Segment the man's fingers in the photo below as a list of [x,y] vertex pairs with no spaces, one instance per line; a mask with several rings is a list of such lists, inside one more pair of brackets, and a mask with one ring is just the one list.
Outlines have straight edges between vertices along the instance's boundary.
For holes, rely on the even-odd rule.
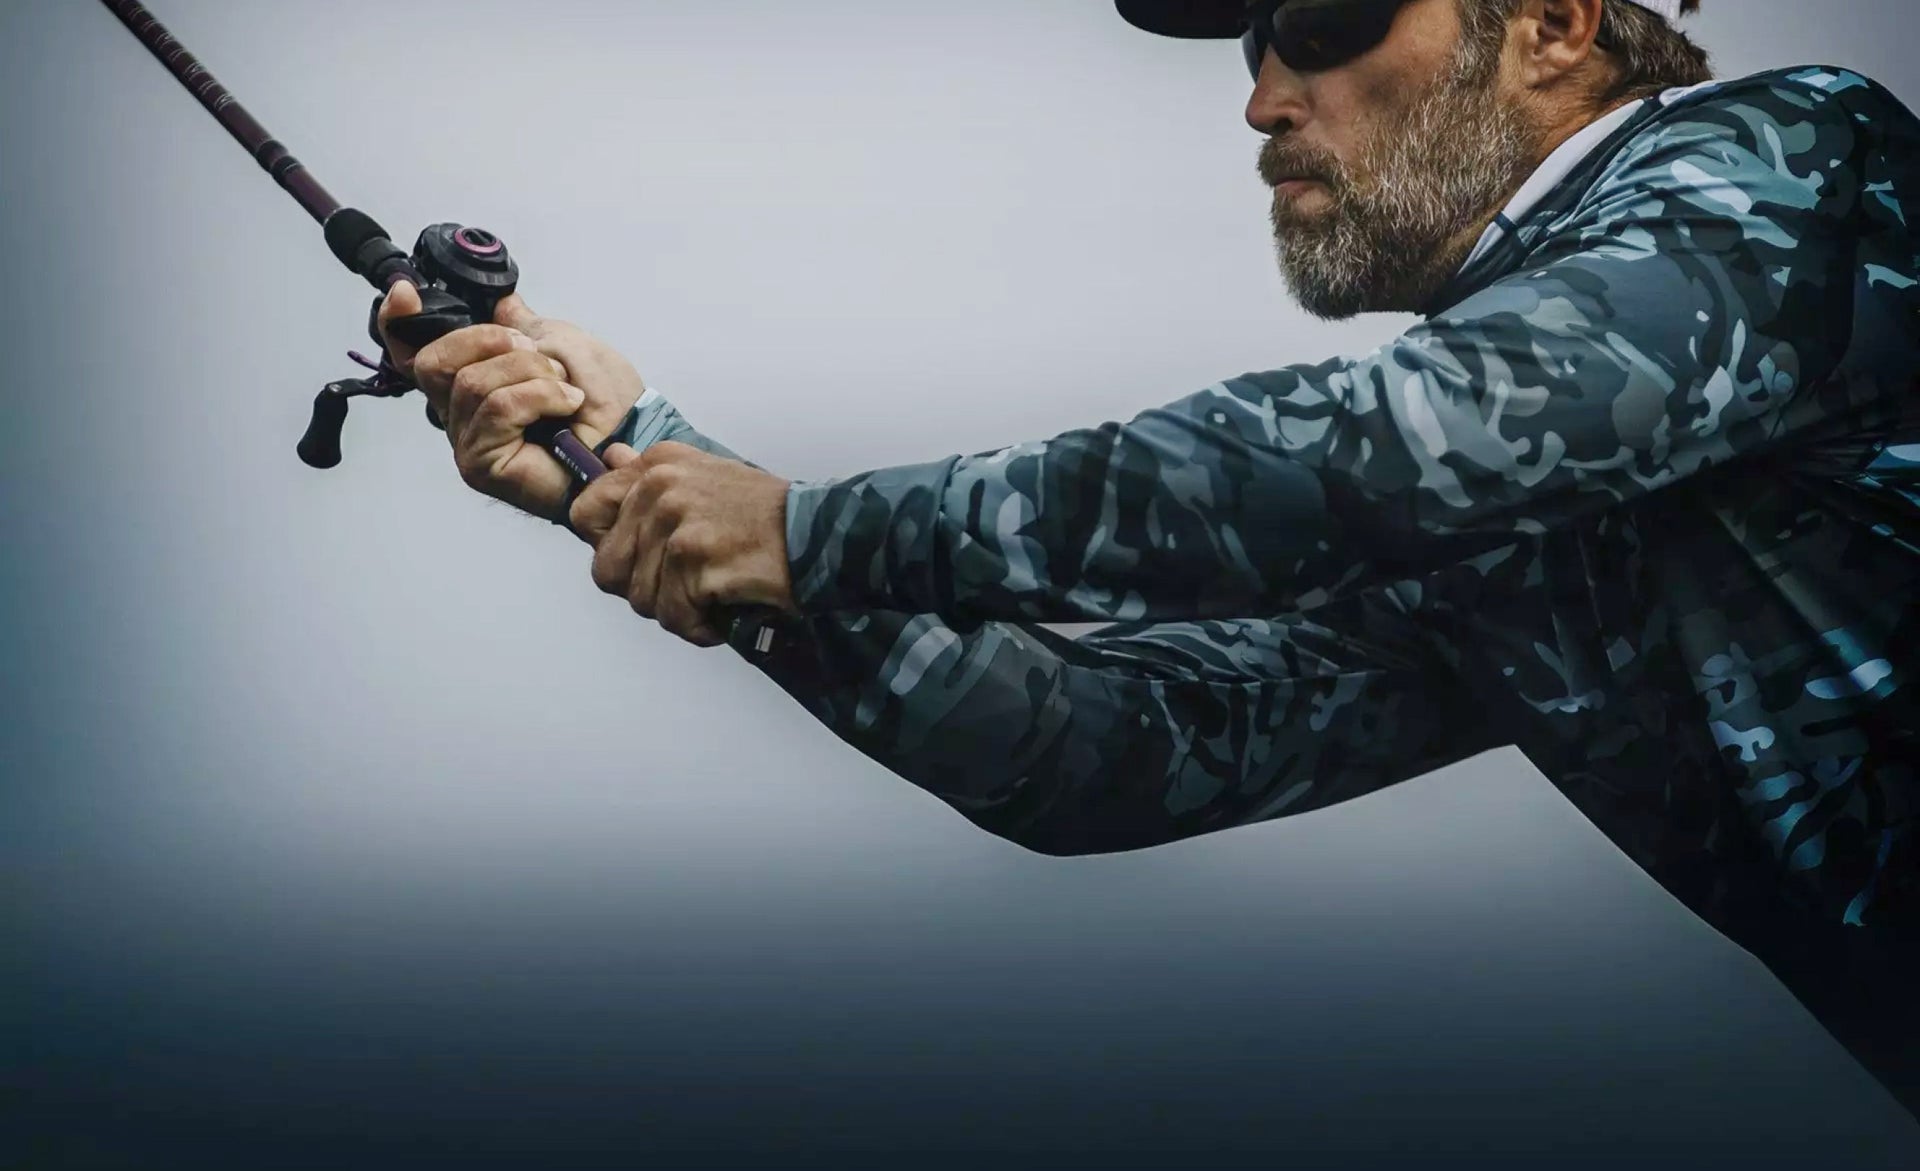
[[633,580],[633,566],[638,554],[638,534],[647,517],[644,499],[639,498],[640,487],[638,474],[613,473],[588,488],[590,492],[613,480],[609,488],[618,487],[620,492],[614,503],[615,514],[596,547],[592,575],[595,585],[604,592],[617,596],[628,596]]
[[714,646],[723,641],[709,621],[700,601],[692,595],[690,578],[686,569],[669,557],[663,568],[655,600],[656,619],[663,628],[684,640],[699,646]]
[[617,518],[597,545],[593,576],[596,585],[607,593],[626,597],[636,612],[648,618],[654,615],[654,597],[659,579],[661,555],[666,538],[674,528],[675,520],[659,503],[663,487],[656,472],[643,461],[608,475],[621,477],[629,486],[620,501]]
[[661,562],[654,601],[657,620],[661,626],[684,640],[700,646],[713,646],[723,641],[709,620],[708,611],[715,600],[704,585],[713,548],[705,529],[683,522],[660,540]]
[[622,508],[622,523],[609,539],[622,539],[621,531],[630,514],[637,516],[637,522],[622,541],[632,549],[632,567],[629,580],[628,599],[635,611],[645,617],[656,616],[665,558],[670,541],[681,519],[662,498],[669,484],[658,468],[649,466],[636,480]]
[[[683,639],[704,647],[725,642],[722,606],[759,603],[792,610],[781,525],[787,483],[764,472],[710,455],[686,445],[665,441],[636,454],[619,444],[607,449],[612,470],[583,494],[572,515],[578,529],[606,527],[597,540],[593,577],[601,591],[624,596],[633,610]],[[609,508],[617,514],[607,523]]]
[[569,526],[586,541],[598,545],[608,536],[617,521],[621,503],[632,482],[632,478],[611,471],[585,487],[575,499],[569,513]]
[[570,527],[586,541],[597,544],[605,538],[616,522],[623,502],[643,469],[639,454],[626,444],[612,444],[603,452],[603,460],[611,470],[583,489],[575,500],[569,515]]
[[445,335],[421,349],[414,359],[412,373],[415,384],[425,391],[444,418],[447,413],[447,402],[454,377],[464,368],[516,350],[533,350],[532,342],[522,333],[500,325],[481,324],[467,327]]
[[456,442],[485,399],[502,388],[540,380],[564,380],[563,373],[555,363],[535,351],[517,348],[511,351],[462,368],[454,376],[450,385],[445,416],[450,437]]
[[526,428],[542,418],[567,418],[577,408],[584,394],[579,389],[553,379],[538,379],[494,390],[481,399],[458,431],[457,448],[477,458],[511,447],[519,440]]

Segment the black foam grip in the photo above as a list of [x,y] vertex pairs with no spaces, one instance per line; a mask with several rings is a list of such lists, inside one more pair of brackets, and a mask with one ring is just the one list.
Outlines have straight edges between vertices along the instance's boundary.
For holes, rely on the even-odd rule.
[[360,253],[363,247],[374,241],[388,238],[386,231],[367,214],[355,208],[343,207],[328,217],[323,226],[323,233],[330,249],[343,265],[357,273],[362,272]]

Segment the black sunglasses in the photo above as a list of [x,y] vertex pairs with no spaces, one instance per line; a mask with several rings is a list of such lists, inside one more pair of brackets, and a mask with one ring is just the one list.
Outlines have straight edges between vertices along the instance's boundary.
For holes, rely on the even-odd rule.
[[[1337,67],[1371,50],[1386,38],[1402,5],[1408,0],[1251,0],[1246,7],[1246,28],[1241,37],[1243,52],[1250,72],[1257,81],[1266,50],[1273,49],[1281,61],[1296,72],[1314,72]],[[1595,46],[1612,52],[1617,48],[1608,36],[1596,36]]]
[[1247,6],[1247,26],[1241,38],[1248,69],[1257,80],[1266,51],[1271,48],[1283,63],[1296,72],[1315,72],[1339,66],[1371,50],[1385,39],[1404,0],[1257,0]]

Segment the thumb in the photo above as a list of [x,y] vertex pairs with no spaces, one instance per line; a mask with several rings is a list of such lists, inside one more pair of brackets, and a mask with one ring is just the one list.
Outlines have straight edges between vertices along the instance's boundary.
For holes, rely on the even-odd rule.
[[[631,483],[615,477],[608,476],[597,479],[579,494],[569,509],[568,522],[570,528],[586,542],[597,546],[614,527]],[[635,464],[640,456],[630,445],[617,443],[608,446],[601,457],[611,471]]]
[[391,286],[382,302],[378,318],[382,325],[395,318],[409,316],[419,313],[422,308],[422,301],[418,291],[413,284],[403,279],[396,282]]
[[382,345],[399,369],[410,374],[411,365],[417,352],[415,348],[400,342],[391,335],[389,327],[393,321],[420,313],[423,308],[422,299],[416,287],[408,281],[400,280],[391,285],[379,305],[376,324]]
[[534,337],[539,337],[538,328],[543,321],[526,303],[516,291],[497,302],[494,314],[494,322]]

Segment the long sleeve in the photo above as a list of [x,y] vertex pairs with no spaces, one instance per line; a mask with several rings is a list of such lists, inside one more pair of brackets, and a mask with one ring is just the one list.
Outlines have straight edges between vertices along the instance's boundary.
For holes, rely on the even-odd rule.
[[[1129,850],[1322,807],[1422,774],[1501,743],[1391,593],[1379,590],[1303,617],[1119,627],[1075,640],[1038,627],[995,622],[961,633],[931,617],[882,612],[780,621],[769,654],[747,656],[841,739],[994,834],[1032,849],[1058,855]],[[748,653],[758,635],[741,630],[734,645]]]
[[[997,836],[1052,855],[1133,849],[1321,807],[1418,775],[1498,744],[1475,708],[1461,702],[1446,657],[1414,615],[1419,589],[1376,591],[1309,616],[1113,628],[1075,640],[1035,626],[995,622],[958,630],[931,616],[879,611],[744,620],[733,629],[731,645],[841,739]],[[615,436],[636,446],[669,439],[739,458],[693,428],[665,398],[649,392],[622,423]]]
[[793,487],[787,529],[797,601],[806,612],[880,606],[963,619],[1188,619],[1279,612],[1374,582],[1425,573],[1520,536],[1543,533],[1727,463],[1856,423],[1908,384],[1910,353],[1890,347],[1839,370],[1862,303],[1915,320],[1914,257],[1863,255],[1862,240],[1903,212],[1870,182],[1878,163],[1836,86],[1792,91],[1792,132],[1776,133],[1781,111],[1749,117],[1733,99],[1678,113],[1618,151],[1580,202],[1528,241],[1506,271],[1369,356],[1245,375],[1134,419],[988,453]]

